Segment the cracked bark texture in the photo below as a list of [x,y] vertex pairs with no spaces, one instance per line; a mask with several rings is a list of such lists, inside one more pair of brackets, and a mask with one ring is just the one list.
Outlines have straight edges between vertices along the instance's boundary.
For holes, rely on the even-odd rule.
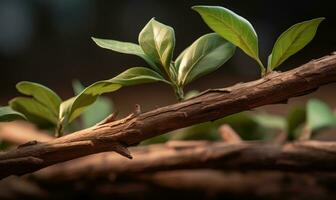
[[202,122],[211,121],[232,114],[264,105],[286,102],[289,98],[303,95],[315,90],[320,86],[326,84],[336,81],[336,53],[312,61],[295,69],[282,73],[274,72],[269,74],[265,77],[258,80],[245,83],[241,83],[227,88],[207,90],[198,96],[183,102],[163,107],[144,113],[136,113],[120,120],[96,126],[83,130],[43,143],[26,146],[0,154],[0,177],[2,178],[13,174],[19,175],[31,172],[56,163],[62,162],[87,155],[107,151],[121,151],[125,154],[125,146],[136,144],[146,139],[177,129]]

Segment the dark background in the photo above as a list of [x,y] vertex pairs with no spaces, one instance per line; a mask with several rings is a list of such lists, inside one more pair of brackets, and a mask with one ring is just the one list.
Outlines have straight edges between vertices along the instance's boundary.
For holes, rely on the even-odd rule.
[[[323,16],[327,19],[322,23],[314,40],[300,52],[284,63],[279,70],[286,70],[329,53],[336,49],[336,13],[333,4],[322,3],[327,1],[308,0],[304,1],[285,0],[279,1],[261,0],[249,1],[245,0],[207,1],[186,1],[124,0],[120,1],[86,0],[0,0],[0,64],[1,68],[0,105],[6,104],[9,99],[16,95],[15,83],[22,80],[34,81],[44,84],[53,89],[65,99],[72,95],[71,82],[75,78],[81,80],[86,86],[98,80],[111,78],[129,67],[144,66],[145,62],[139,58],[131,55],[124,55],[100,48],[94,44],[90,38],[92,36],[132,42],[137,42],[138,34],[146,23],[153,17],[161,22],[174,27],[177,41],[174,58],[186,47],[203,34],[211,31],[202,20],[198,14],[190,9],[193,4],[218,5],[226,7],[245,17],[254,25],[259,37],[260,54],[264,64],[276,39],[282,32],[295,23]],[[191,84],[189,88],[202,90],[212,87],[223,87],[242,81],[256,79],[259,74],[258,67],[254,61],[238,50],[234,57],[218,71]],[[129,87],[110,95],[119,104],[127,107],[134,103],[141,103],[150,107],[147,101],[154,102],[155,106],[163,105],[176,101],[170,88],[162,84],[147,84],[149,85]]]

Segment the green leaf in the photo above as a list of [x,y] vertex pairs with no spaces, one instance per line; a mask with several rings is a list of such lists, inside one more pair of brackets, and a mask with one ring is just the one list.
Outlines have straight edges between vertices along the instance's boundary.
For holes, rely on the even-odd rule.
[[314,37],[316,33],[317,29],[319,25],[325,18],[321,17],[295,24],[280,35],[275,44],[273,48],[270,61],[268,67],[269,70],[273,70],[281,64],[288,58],[296,53],[307,45]]
[[123,86],[127,86],[136,85],[140,84],[153,82],[160,81],[170,84],[169,82],[164,79],[161,75],[154,71],[150,69],[143,67],[135,67],[127,70],[118,75],[110,80],[114,83],[117,83]]
[[313,131],[316,131],[320,129],[325,128],[335,127],[336,123],[336,121],[332,111],[329,106],[325,103],[316,99],[312,99],[308,101],[307,108],[307,120],[308,128]]
[[184,86],[189,83],[198,78],[216,70],[232,57],[235,51],[235,46],[230,43],[214,32],[203,36],[198,39],[179,56],[176,61],[175,65],[178,71],[178,83],[180,86]]
[[[96,101],[95,103],[94,103],[85,110],[81,116],[82,128],[87,128],[92,126],[106,118],[107,116],[113,112],[113,105],[112,101],[105,97],[99,97]],[[73,83],[73,88],[75,92],[76,95],[80,94],[85,88],[78,80],[74,80]]]
[[299,107],[295,107],[290,110],[286,118],[287,118],[287,122],[288,126],[287,131],[288,135],[288,139],[293,140],[296,138],[296,132],[300,126],[301,126],[305,123],[306,119],[306,110],[304,107],[298,106]]
[[154,63],[164,68],[163,71],[168,75],[170,75],[170,70],[169,70],[171,63],[174,49],[175,45],[175,36],[173,28],[172,28],[157,21],[153,17],[147,24],[139,34],[139,43],[142,49],[148,57],[149,56]]
[[59,113],[59,107],[62,101],[60,97],[54,92],[50,89],[40,84],[32,82],[26,81],[22,81],[17,84],[16,87],[19,92],[25,95],[31,96],[38,102],[48,109],[57,117]]
[[93,84],[83,90],[80,94],[73,98],[69,99],[61,104],[61,120],[63,121],[63,125],[69,123],[79,116],[86,108],[94,103],[99,96],[105,93],[113,92],[119,89],[123,86],[129,86],[139,84],[159,81],[168,82],[163,79],[161,75],[150,69],[142,67],[135,67],[130,69],[129,69],[115,77],[109,80],[100,81]]
[[11,108],[12,107],[7,106],[5,107],[0,107],[0,122],[6,122],[23,119],[24,121],[26,118],[23,114],[16,111]]
[[114,83],[113,82],[109,80],[104,80],[106,81],[100,81],[93,84],[88,87],[75,97],[69,99],[65,101],[61,104],[60,111],[60,117],[63,125],[65,126],[69,123],[71,122],[79,116],[86,108],[94,103],[99,96],[105,93],[116,91],[122,87],[122,85]]
[[52,112],[53,111],[38,101],[32,98],[26,97],[18,97],[13,99],[9,102],[10,107],[16,111],[17,111],[25,115],[28,119],[30,121],[42,127],[49,127],[51,124],[56,125],[58,121],[58,117]]
[[254,114],[256,115],[252,115],[252,117],[257,123],[257,124],[266,128],[272,129],[276,129],[284,131],[288,130],[287,129],[287,123],[286,118],[280,116],[268,114]]
[[101,39],[92,37],[92,40],[99,46],[103,48],[107,49],[121,53],[135,55],[140,57],[146,61],[154,70],[160,73],[160,70],[156,65],[151,59],[151,58],[147,56],[138,44],[136,44],[128,42],[124,42],[106,39]]
[[193,6],[192,9],[199,13],[207,25],[214,31],[223,37],[230,42],[237,46],[241,49],[248,55],[257,61],[263,71],[264,71],[264,67],[262,63],[259,58],[258,41],[257,35],[252,25],[244,18],[238,15],[230,10],[223,7],[215,6]]

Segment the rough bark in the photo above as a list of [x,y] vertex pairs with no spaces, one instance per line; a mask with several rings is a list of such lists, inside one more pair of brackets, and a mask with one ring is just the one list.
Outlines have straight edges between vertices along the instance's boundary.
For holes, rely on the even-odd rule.
[[336,167],[336,142],[306,141],[277,145],[271,143],[249,142],[244,142],[237,144],[230,144],[222,142],[208,142],[204,141],[184,142],[177,142],[173,141],[160,145],[153,145],[142,147],[129,148],[135,159],[131,160],[122,157],[114,153],[104,153],[90,156],[58,164],[44,169],[29,175],[39,180],[51,181],[64,181],[79,180],[86,177],[102,177],[110,175],[131,174],[139,174],[149,172],[183,169],[194,169],[211,168],[225,170],[242,170],[247,171],[256,170],[260,171],[265,170],[277,170],[299,172],[325,171],[326,172],[335,171]]
[[13,176],[0,181],[0,199],[81,199],[85,196],[85,199],[172,199],[215,199],[277,199],[281,200],[286,199],[304,200],[319,199],[335,199],[336,195],[335,189],[336,177],[336,173],[327,173],[323,172],[313,173],[298,173],[275,171],[226,171],[214,169],[184,169],[180,170],[162,171],[113,176],[107,174],[103,177],[82,177],[73,181],[54,182],[50,180],[43,182],[25,177],[18,178]]
[[320,86],[326,84],[336,81],[336,55],[334,54],[310,62],[300,67],[286,72],[280,73],[275,72],[270,74],[265,77],[255,81],[238,84],[231,87],[220,89],[211,89],[190,100],[156,109],[142,114],[137,112],[121,120],[110,122],[79,131],[57,139],[44,143],[33,143],[23,146],[19,149],[0,154],[0,177],[5,177],[14,174],[19,175],[34,171],[53,164],[69,160],[83,156],[100,152],[113,150],[130,157],[125,147],[134,144],[136,144],[148,138],[173,130],[202,122],[214,120],[232,114],[264,105],[285,102],[291,97],[303,95],[315,90]]

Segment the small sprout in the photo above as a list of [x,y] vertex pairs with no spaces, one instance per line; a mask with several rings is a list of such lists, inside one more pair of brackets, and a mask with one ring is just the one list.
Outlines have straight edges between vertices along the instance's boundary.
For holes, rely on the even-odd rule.
[[178,99],[183,101],[184,97],[183,88],[189,83],[217,69],[233,56],[235,50],[235,46],[215,33],[207,34],[198,39],[189,47],[180,54],[175,62],[172,60],[173,56],[173,52],[175,45],[175,36],[173,28],[163,24],[152,18],[139,34],[139,44],[104,39],[92,38],[97,45],[103,48],[122,53],[136,55],[144,59],[147,63],[149,67],[134,67],[125,71],[111,79],[97,82],[86,88],[78,95],[62,103],[60,107],[60,119],[62,119],[62,124],[66,124],[71,122],[76,118],[89,106],[94,103],[99,96],[105,93],[114,92],[122,87],[140,84],[160,81],[169,84],[173,88]]

